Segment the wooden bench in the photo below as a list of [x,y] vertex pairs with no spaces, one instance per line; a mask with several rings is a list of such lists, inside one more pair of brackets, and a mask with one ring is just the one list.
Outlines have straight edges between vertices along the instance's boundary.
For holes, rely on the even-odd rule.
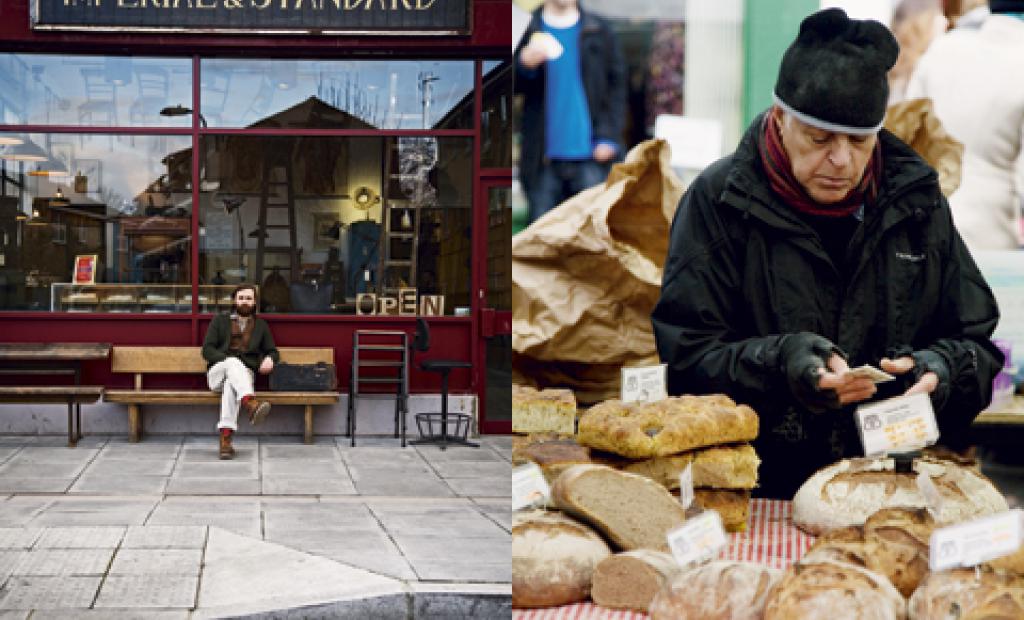
[[103,394],[103,386],[90,386],[70,385],[68,386],[6,386],[0,387],[0,403],[7,404],[66,404],[68,411],[68,446],[73,447],[77,445],[77,441],[82,438],[80,414],[77,418],[77,429],[74,422],[76,418],[73,414],[76,405],[95,403]]
[[[133,442],[139,441],[143,432],[142,404],[201,404],[220,405],[221,394],[207,389],[195,390],[167,389],[163,388],[147,389],[143,388],[143,375],[148,374],[200,374],[206,376],[207,363],[202,356],[200,347],[146,347],[114,346],[112,354],[112,372],[117,373],[132,373],[136,376],[134,389],[107,389],[104,395],[104,401],[127,404],[129,408],[129,439]],[[313,406],[335,404],[339,399],[339,391],[319,391],[315,392],[256,392],[256,398],[277,405],[303,405],[305,416],[304,442],[313,443]],[[310,364],[322,362],[333,364],[334,360],[333,348],[288,348],[279,348],[282,362],[296,364]]]

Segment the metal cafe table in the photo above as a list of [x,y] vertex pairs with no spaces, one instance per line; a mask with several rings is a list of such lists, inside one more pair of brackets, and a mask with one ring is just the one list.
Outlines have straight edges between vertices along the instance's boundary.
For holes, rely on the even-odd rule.
[[0,386],[0,403],[66,403],[68,408],[68,446],[73,447],[82,436],[81,417],[81,403],[95,403],[103,394],[103,386],[81,386],[81,368],[84,361],[106,359],[110,356],[111,344],[107,343],[0,343],[0,374],[42,376],[73,376],[74,385],[34,385]]

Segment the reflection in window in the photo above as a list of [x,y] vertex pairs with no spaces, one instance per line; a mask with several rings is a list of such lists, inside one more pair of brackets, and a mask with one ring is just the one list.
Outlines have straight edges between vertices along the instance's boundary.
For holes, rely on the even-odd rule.
[[[184,299],[190,281],[191,195],[187,182],[175,186],[169,179],[182,177],[169,154],[188,145],[189,137],[153,136],[88,136],[77,134],[0,134],[0,176],[0,310],[46,310],[96,312],[188,312],[192,304]],[[73,286],[73,267],[77,256],[96,256],[95,268],[87,278],[96,284]],[[109,140],[117,146],[111,151],[106,146]]]
[[211,127],[278,127],[356,129],[472,129],[472,116],[455,123],[448,117],[466,101],[472,101],[473,65],[472,61],[321,61],[210,59],[201,61],[201,112]]
[[422,294],[445,295],[445,314],[454,314],[454,307],[469,306],[472,140],[467,138],[298,137],[203,136],[204,174],[200,203],[200,278],[210,284],[253,282],[260,286],[262,309],[269,312],[328,313],[355,314],[358,293],[394,297],[402,287],[414,287]]
[[513,76],[511,61],[496,62],[488,61],[483,64],[483,84],[484,88],[481,121],[481,167],[507,168],[512,166],[512,137],[514,133],[512,124]]
[[189,118],[161,116],[160,111],[173,103],[191,101],[191,61],[188,59],[0,53],[0,122],[8,124],[107,126],[188,126]]

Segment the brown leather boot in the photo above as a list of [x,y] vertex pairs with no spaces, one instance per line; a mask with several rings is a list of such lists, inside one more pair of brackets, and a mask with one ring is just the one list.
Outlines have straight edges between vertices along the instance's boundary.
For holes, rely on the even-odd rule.
[[260,425],[269,415],[271,406],[269,402],[259,401],[254,398],[249,398],[242,406],[248,415],[249,420],[252,425]]
[[224,460],[232,459],[235,453],[232,444],[231,433],[221,433],[220,436],[219,459]]

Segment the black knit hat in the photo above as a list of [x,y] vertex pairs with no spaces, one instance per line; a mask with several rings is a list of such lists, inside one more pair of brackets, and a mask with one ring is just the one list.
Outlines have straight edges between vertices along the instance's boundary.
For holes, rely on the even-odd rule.
[[899,47],[891,32],[881,23],[871,20],[850,20],[842,9],[831,8],[814,13],[803,20],[797,37],[784,54],[774,92],[775,103],[804,123],[829,131],[861,135],[875,133],[881,128],[885,113],[889,92],[886,74],[896,61]]
[[1024,13],[1024,0],[989,0],[989,6],[991,13]]

